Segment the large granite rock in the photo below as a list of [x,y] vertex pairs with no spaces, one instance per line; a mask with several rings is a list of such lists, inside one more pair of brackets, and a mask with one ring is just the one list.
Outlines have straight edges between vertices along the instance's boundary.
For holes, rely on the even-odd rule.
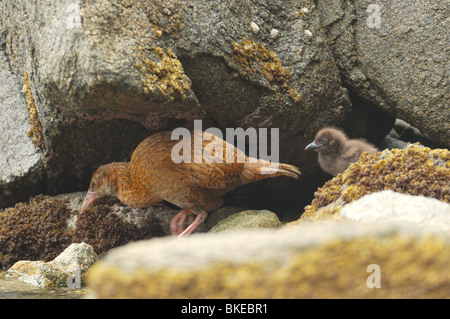
[[239,233],[211,234],[199,234],[184,240],[169,238],[137,242],[111,250],[105,257],[88,271],[87,284],[90,289],[90,297],[104,298],[307,298],[445,298],[449,295],[450,276],[447,270],[450,259],[448,234],[427,236],[420,229],[386,224],[361,224],[353,222],[321,223],[317,222],[288,227],[279,231],[246,231]]
[[345,205],[339,211],[339,216],[349,219],[356,220],[367,223],[380,222],[387,220],[398,223],[417,225],[423,228],[428,228],[434,231],[450,232],[450,204],[446,202],[435,199],[422,196],[416,196],[399,193],[389,190],[385,190],[366,195],[355,201]]
[[[245,200],[251,192],[259,203],[274,201],[301,205],[308,202],[312,192],[324,179],[313,156],[302,151],[319,129],[330,124],[343,124],[352,137],[364,135],[376,141],[387,133],[394,117],[402,118],[441,143],[449,145],[449,126],[447,58],[446,2],[391,3],[387,1],[378,2],[381,18],[379,26],[371,20],[374,12],[367,12],[369,1],[255,1],[216,1],[182,0],[178,1],[140,0],[94,2],[66,0],[55,3],[49,1],[3,0],[0,7],[0,44],[5,57],[1,63],[4,92],[11,92],[17,102],[0,101],[1,107],[9,117],[0,123],[7,133],[1,140],[0,149],[7,151],[0,158],[0,207],[7,207],[36,193],[59,193],[85,189],[91,174],[99,165],[109,162],[127,160],[137,144],[151,133],[181,126],[191,128],[195,117],[204,119],[203,127],[280,128],[280,160],[298,165],[304,174],[299,182],[279,178],[239,189]],[[305,193],[305,199],[291,195]]]
[[[313,6],[309,1],[287,2],[283,1],[259,2],[224,1],[210,2],[193,0],[173,1],[145,0],[93,2],[68,0],[56,2],[2,1],[0,12],[2,33],[0,37],[12,71],[21,87],[25,84],[28,107],[32,109],[32,128],[30,137],[34,142],[40,163],[36,173],[46,183],[38,189],[29,184],[29,191],[57,193],[86,187],[90,174],[102,163],[126,160],[138,142],[153,132],[180,126],[191,127],[193,118],[203,118],[205,127],[280,127],[280,159],[303,167],[309,160],[300,151],[322,126],[340,121],[350,109],[348,93],[341,85],[339,73],[319,22],[319,16],[301,8]],[[11,205],[15,198],[0,201],[0,207]],[[258,33],[251,29],[252,21],[260,27]],[[275,37],[273,29],[279,31]]]
[[39,151],[33,143],[30,137],[32,131],[29,119],[29,113],[31,109],[27,109],[25,98],[21,91],[18,78],[11,72],[7,58],[2,50],[0,50],[0,130],[0,171],[0,207],[25,199],[31,194],[35,193],[42,185],[43,181],[43,177],[39,169],[42,164],[42,159]]
[[370,0],[354,1],[327,0],[318,2],[317,9],[321,18],[321,24],[325,28],[345,84],[350,86],[357,95],[394,116],[403,119],[446,146],[450,146],[450,97],[448,93],[449,81],[448,67],[449,61],[449,42],[448,23],[449,9],[447,1],[418,0],[405,2],[384,0],[375,2]]

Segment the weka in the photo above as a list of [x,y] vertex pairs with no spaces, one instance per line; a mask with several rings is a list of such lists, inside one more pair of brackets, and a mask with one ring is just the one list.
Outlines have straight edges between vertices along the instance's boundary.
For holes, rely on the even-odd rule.
[[[248,157],[241,151],[215,135],[200,131],[193,131],[191,135],[191,161],[187,163],[183,162],[176,164],[172,158],[172,148],[181,141],[171,139],[171,132],[162,132],[154,134],[141,142],[132,154],[130,162],[116,162],[104,165],[98,168],[92,176],[89,189],[81,208],[80,213],[84,212],[97,198],[105,196],[116,196],[123,204],[137,208],[147,207],[163,201],[169,202],[181,208],[171,221],[170,225],[171,233],[180,237],[191,234],[207,217],[207,212],[219,208],[223,203],[222,195],[239,186],[264,179],[283,175],[298,178],[300,172],[297,167],[287,164],[272,163],[265,160]],[[201,134],[197,140],[201,140],[201,151],[195,148],[194,141],[195,134]],[[212,157],[224,159],[212,161],[205,157],[205,149],[209,150]],[[183,224],[187,221],[192,223],[183,231]],[[274,171],[272,164],[279,165]],[[195,221],[192,214],[196,215]]]

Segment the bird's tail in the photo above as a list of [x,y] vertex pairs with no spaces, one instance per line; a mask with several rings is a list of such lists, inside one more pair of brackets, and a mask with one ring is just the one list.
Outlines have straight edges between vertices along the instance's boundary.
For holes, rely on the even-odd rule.
[[296,166],[288,164],[270,162],[265,160],[260,159],[255,163],[246,163],[243,173],[241,174],[241,178],[242,184],[251,183],[260,180],[280,176],[288,176],[293,178],[298,179],[301,172]]

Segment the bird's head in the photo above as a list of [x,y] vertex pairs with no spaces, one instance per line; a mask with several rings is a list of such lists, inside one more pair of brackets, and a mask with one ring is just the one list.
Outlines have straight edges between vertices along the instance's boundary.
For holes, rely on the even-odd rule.
[[80,214],[84,212],[96,199],[106,196],[115,196],[116,192],[111,179],[111,174],[113,173],[114,167],[113,163],[111,164],[103,165],[96,170],[92,176],[90,184],[89,189],[80,210]]
[[345,142],[347,138],[345,134],[341,130],[334,128],[328,127],[330,128],[325,128],[320,130],[316,135],[314,141],[307,145],[305,149],[306,150],[312,149],[319,152],[331,152],[335,151]]

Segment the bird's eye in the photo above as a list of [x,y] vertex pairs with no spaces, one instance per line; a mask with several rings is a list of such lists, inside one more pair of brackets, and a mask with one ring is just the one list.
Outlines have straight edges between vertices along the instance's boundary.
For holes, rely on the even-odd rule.
[[95,180],[92,184],[93,187],[97,187],[98,185],[98,184]]
[[327,143],[327,139],[326,138],[322,138],[321,141],[323,143]]

